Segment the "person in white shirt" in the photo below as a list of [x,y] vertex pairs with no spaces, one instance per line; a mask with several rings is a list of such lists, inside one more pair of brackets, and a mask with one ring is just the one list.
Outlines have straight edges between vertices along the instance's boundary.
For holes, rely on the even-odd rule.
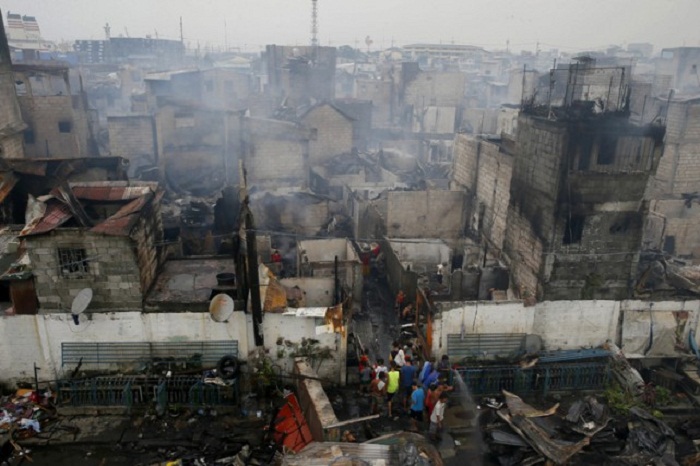
[[385,366],[384,361],[381,357],[377,359],[377,364],[375,368],[375,378],[377,379],[379,378],[379,374],[383,372],[383,373],[388,374],[388,369],[386,365]]
[[404,366],[405,364],[405,354],[404,349],[400,347],[398,343],[395,343],[395,347],[397,350],[396,354],[394,357],[394,363],[400,368]]
[[429,437],[433,440],[438,440],[440,437],[440,432],[442,431],[445,408],[447,403],[448,395],[443,392],[440,396],[438,401],[435,406],[430,417]]

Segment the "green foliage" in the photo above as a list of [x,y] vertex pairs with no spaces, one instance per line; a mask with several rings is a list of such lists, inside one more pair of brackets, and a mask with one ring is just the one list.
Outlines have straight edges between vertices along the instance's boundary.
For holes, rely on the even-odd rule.
[[658,386],[655,389],[655,404],[662,407],[674,404],[674,399],[672,395],[671,391],[664,387]]
[[607,387],[603,394],[607,404],[613,412],[614,414],[621,415],[628,415],[631,408],[637,406],[641,406],[641,402],[635,397],[629,393],[617,384],[615,383]]

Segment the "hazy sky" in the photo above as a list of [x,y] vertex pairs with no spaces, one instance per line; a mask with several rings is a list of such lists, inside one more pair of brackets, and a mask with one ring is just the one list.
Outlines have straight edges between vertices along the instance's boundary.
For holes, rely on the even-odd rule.
[[[363,48],[366,35],[373,39],[375,48],[418,42],[451,42],[484,46],[488,48],[503,48],[509,38],[511,50],[534,49],[538,40],[542,49],[555,48],[570,52],[616,44],[624,45],[630,42],[650,42],[659,47],[700,45],[700,29],[697,25],[700,14],[700,0],[318,0],[319,16],[319,38],[322,45],[357,44]],[[257,50],[266,43],[291,44],[307,44],[310,37],[311,0],[0,0],[5,22],[7,11],[36,16],[44,37],[51,40],[100,39],[104,37],[103,25],[110,22],[113,37],[127,32],[131,37],[158,36],[162,38],[179,38],[179,17],[183,18],[185,40],[192,46],[223,46],[226,40],[230,47],[244,45],[250,50]]]

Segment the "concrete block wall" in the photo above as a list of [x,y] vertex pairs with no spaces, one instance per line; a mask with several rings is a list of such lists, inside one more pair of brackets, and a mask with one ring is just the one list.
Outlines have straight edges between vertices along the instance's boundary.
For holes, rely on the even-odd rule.
[[336,416],[332,405],[328,397],[321,384],[318,380],[313,380],[317,375],[313,368],[305,361],[300,359],[294,362],[294,373],[300,376],[297,385],[300,406],[305,415],[309,428],[314,440],[318,442],[329,441],[338,441],[338,438],[328,438],[331,433],[327,432],[327,428],[339,422]]
[[120,156],[129,160],[132,164],[141,162],[150,161],[154,166],[156,162],[156,155],[154,134],[153,117],[146,115],[131,115],[129,116],[114,116],[108,117],[108,123],[110,147],[110,152],[112,156]]
[[24,158],[23,140],[23,136],[21,132],[17,133],[0,139],[0,152],[3,158]]
[[[134,252],[135,244],[128,237],[113,237],[94,234],[82,229],[63,229],[47,234],[24,238],[34,274],[37,295],[41,313],[65,311],[70,308],[73,300],[80,290],[89,287],[93,289],[93,298],[90,308],[98,310],[141,310],[143,293],[140,272],[136,256]],[[61,273],[58,254],[58,248],[85,248],[89,271],[84,278],[66,278]]]
[[539,278],[542,271],[545,247],[542,241],[532,228],[531,223],[511,206],[508,213],[504,247],[509,259],[509,266],[514,284],[519,285],[521,293],[529,292],[531,296],[540,296],[542,291],[539,285]]
[[353,146],[353,124],[352,120],[343,115],[331,106],[327,104],[312,109],[303,117],[303,123],[308,127],[316,130],[316,137],[309,140],[309,163],[312,165],[321,164],[337,155],[350,153]]
[[466,75],[460,72],[449,72],[425,71],[418,74],[415,79],[406,84],[404,100],[404,104],[413,106],[416,112],[420,113],[422,109],[428,106],[447,106],[456,107],[460,106],[465,91]]
[[139,267],[141,289],[144,295],[150,288],[157,277],[157,272],[165,260],[165,255],[163,252],[163,247],[156,245],[163,242],[163,230],[162,219],[160,209],[160,203],[152,205],[149,211],[143,212],[139,220],[133,230],[132,239],[135,244],[136,259]]
[[466,196],[463,191],[432,190],[424,191],[391,191],[387,193],[387,204],[386,227],[388,236],[399,238],[437,238],[456,239],[463,233],[465,225],[465,210]]
[[[89,156],[88,149],[88,119],[87,114],[82,108],[73,108],[73,96],[69,95],[49,96],[39,96],[25,95],[18,98],[24,121],[34,132],[35,141],[32,145],[25,142],[25,153],[27,157],[82,157]],[[70,122],[71,126],[70,132],[60,133],[58,123],[63,121]]]
[[[666,120],[667,128],[664,151],[659,163],[651,192],[651,211],[663,220],[663,229],[660,235],[648,230],[645,234],[645,242],[662,246],[668,237],[674,237],[675,249],[673,253],[692,260],[694,264],[700,263],[700,236],[697,219],[699,211],[697,201],[692,201],[688,207],[682,195],[696,192],[700,183],[700,101],[696,100],[672,101],[668,107]],[[654,99],[652,111],[656,112],[652,116],[662,112],[667,100]]]
[[[0,56],[0,130],[9,127],[19,128],[22,124],[22,118],[15,88],[15,79],[8,53],[7,61]],[[4,55],[1,51],[0,54]]]

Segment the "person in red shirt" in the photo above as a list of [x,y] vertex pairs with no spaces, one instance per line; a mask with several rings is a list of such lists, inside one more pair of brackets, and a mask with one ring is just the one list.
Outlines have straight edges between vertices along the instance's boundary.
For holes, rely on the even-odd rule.
[[274,274],[282,279],[282,272],[283,272],[282,268],[283,264],[282,262],[283,258],[276,248],[271,255],[272,268],[271,268]]

